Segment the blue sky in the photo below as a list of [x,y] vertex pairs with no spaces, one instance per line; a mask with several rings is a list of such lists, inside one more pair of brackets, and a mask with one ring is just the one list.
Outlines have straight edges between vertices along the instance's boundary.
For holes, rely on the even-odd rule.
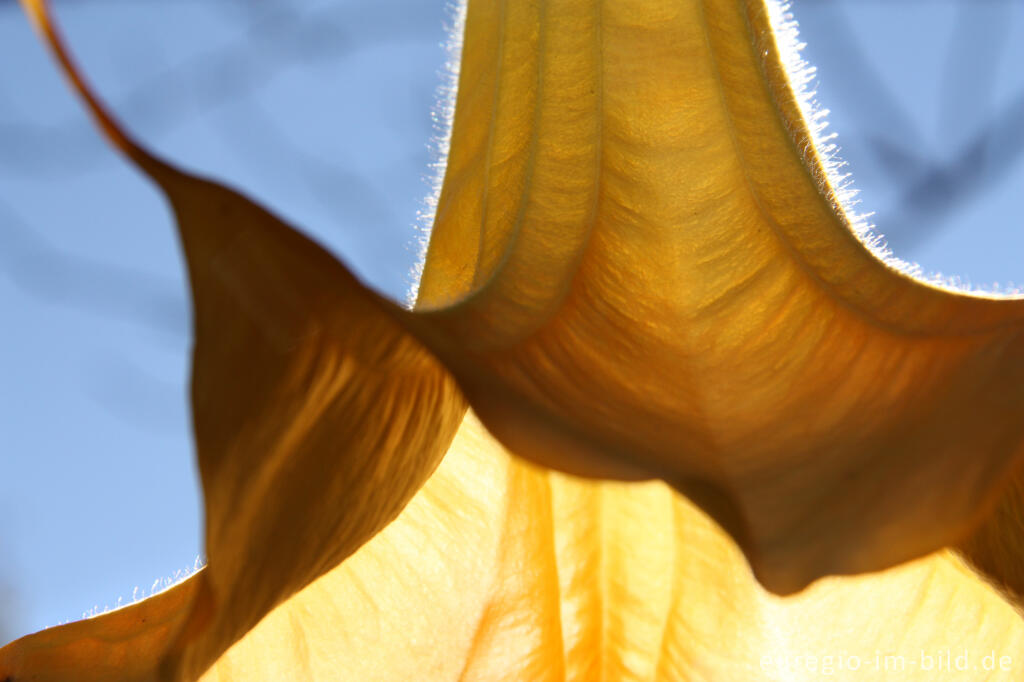
[[[201,513],[190,439],[186,395],[189,312],[179,252],[167,209],[157,192],[100,143],[16,7],[0,4],[0,146],[0,308],[4,313],[0,370],[0,641],[118,604],[193,565],[201,550]],[[242,188],[324,243],[373,285],[399,299],[404,296],[418,251],[417,217],[431,177],[432,106],[443,69],[446,11],[442,0],[316,1],[289,12],[287,2],[58,2],[59,16],[73,50],[100,91],[138,136],[181,164]],[[1023,125],[1014,104],[1024,88],[1024,8],[1013,2],[796,0],[806,59],[818,66],[818,99],[827,109],[861,198],[860,210],[875,212],[879,231],[889,236],[898,256],[976,284],[1024,282],[1024,224],[1017,209],[1024,184]],[[1000,132],[993,140],[978,136],[985,129]]]

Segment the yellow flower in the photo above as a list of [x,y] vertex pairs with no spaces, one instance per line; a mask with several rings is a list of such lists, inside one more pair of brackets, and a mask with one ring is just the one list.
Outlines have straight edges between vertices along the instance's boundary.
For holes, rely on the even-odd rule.
[[172,589],[130,607],[24,638],[0,650],[0,680],[450,680],[519,680],[1018,679],[1023,668],[1024,624],[1011,606],[1022,588],[1020,492],[1010,483],[1024,453],[1024,299],[969,296],[918,282],[870,252],[842,210],[787,76],[765,4],[760,0],[472,0],[467,9],[459,87],[447,169],[416,308],[409,312],[369,292],[329,255],[247,199],[219,185],[185,174],[145,151],[103,111],[63,50],[41,0],[23,0],[108,137],[164,190],[178,219],[191,279],[195,317],[192,399],[198,456],[206,499],[207,568]]

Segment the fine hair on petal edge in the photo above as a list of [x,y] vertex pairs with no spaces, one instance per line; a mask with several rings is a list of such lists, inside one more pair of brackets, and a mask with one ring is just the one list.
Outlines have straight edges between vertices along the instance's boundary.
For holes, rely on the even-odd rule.
[[466,0],[456,0],[445,5],[445,28],[448,38],[444,44],[445,60],[439,72],[439,83],[435,90],[434,105],[431,112],[433,135],[428,144],[431,161],[423,178],[428,187],[428,192],[421,202],[416,218],[417,235],[416,242],[417,256],[410,272],[405,302],[406,306],[411,308],[416,301],[447,162],[454,116],[466,15]]

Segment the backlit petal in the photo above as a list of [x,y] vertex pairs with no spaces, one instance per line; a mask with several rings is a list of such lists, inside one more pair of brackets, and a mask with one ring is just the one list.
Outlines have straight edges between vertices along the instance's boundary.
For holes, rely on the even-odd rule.
[[543,472],[510,456],[469,416],[435,475],[400,517],[346,562],[274,611],[207,673],[203,682],[291,679],[360,681],[415,680],[631,681],[872,680],[1018,680],[1024,670],[1024,624],[1010,606],[948,550],[876,575],[825,579],[797,597],[779,598],[761,588],[732,540],[700,510],[662,483],[603,483]]
[[757,0],[556,0],[544,3],[470,2],[450,157],[420,293],[424,313],[412,323],[456,375],[482,421],[515,453],[558,469],[599,477],[662,478],[696,501],[736,537],[764,585],[782,594],[798,590],[819,576],[881,569],[959,541],[989,511],[1024,453],[1024,300],[960,294],[914,280],[878,258],[860,240],[836,200],[784,72],[764,3]]
[[126,680],[158,672],[162,680],[194,679],[277,604],[341,562],[397,515],[437,466],[460,422],[466,406],[451,375],[395,319],[395,306],[366,289],[334,258],[250,200],[224,187],[178,171],[140,147],[104,112],[63,50],[42,2],[25,2],[107,136],[162,189],[175,213],[190,275],[194,317],[192,404],[197,454],[204,492],[207,566],[189,585],[189,598],[179,602],[189,611],[163,652],[156,646],[166,632],[138,653],[149,657],[152,670],[125,665]]
[[[211,667],[202,682],[264,682],[297,679],[319,682],[524,680],[529,682],[610,680],[747,682],[753,680],[958,680],[970,682],[1019,680],[1024,669],[1024,623],[1013,610],[948,550],[876,575],[825,579],[797,597],[779,598],[764,591],[731,539],[694,505],[662,483],[600,483],[540,470],[508,455],[470,413],[438,470],[396,520],[342,564],[276,608]],[[160,618],[144,621],[145,615],[194,588],[194,578],[157,597],[114,613],[42,632],[0,652],[0,670],[45,672],[38,680],[100,680],[144,680],[126,673],[140,669],[138,658],[157,654],[146,643],[163,632]]]
[[[469,4],[452,148],[416,312],[403,311],[366,290],[326,253],[251,202],[220,186],[183,174],[147,154],[107,117],[60,53],[107,134],[167,192],[179,218],[197,310],[193,406],[207,508],[208,569],[150,602],[26,638],[0,651],[0,677],[55,679],[76,659],[97,679],[193,679],[215,661],[206,679],[819,679],[806,658],[898,656],[925,680],[924,658],[965,652],[976,665],[1022,648],[1021,619],[949,550],[878,575],[824,580],[791,600],[772,596],[755,581],[734,540],[766,587],[787,594],[822,576],[878,570],[962,541],[965,556],[1019,597],[1020,506],[1008,483],[1024,452],[1024,301],[963,295],[912,280],[869,252],[839,207],[786,78],[763,3],[756,0],[552,0],[546,3],[474,2]],[[465,409],[449,370],[489,430],[512,452],[551,467],[590,476],[663,479],[670,485],[585,482],[515,460],[469,416],[439,471],[396,521],[356,551],[399,512],[437,463]],[[24,0],[54,42],[41,0]],[[221,652],[287,599],[223,658]],[[990,679],[1018,679],[1020,671],[995,670]],[[678,493],[688,496],[721,525],[714,524]]]

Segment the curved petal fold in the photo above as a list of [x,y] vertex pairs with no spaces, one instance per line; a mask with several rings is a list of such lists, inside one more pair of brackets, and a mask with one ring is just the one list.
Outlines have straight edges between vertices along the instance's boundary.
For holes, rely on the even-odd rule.
[[[331,569],[395,518],[438,465],[467,408],[455,381],[435,357],[404,329],[395,315],[396,307],[365,288],[334,257],[251,201],[227,188],[179,171],[158,159],[130,138],[97,102],[65,51],[42,1],[25,3],[106,135],[165,193],[175,214],[189,272],[194,316],[191,398],[197,455],[204,493],[207,567],[188,583],[188,596],[179,600],[187,614],[146,673],[164,680],[194,679],[281,601]],[[128,666],[125,679],[136,679],[138,671]],[[112,614],[109,623],[132,617],[128,615]]]
[[513,452],[548,466],[592,477],[661,478],[695,500],[736,537],[764,585],[781,594],[797,591],[819,576],[879,570],[962,540],[994,504],[1024,454],[1024,300],[957,293],[915,280],[870,252],[842,210],[787,77],[765,5],[758,0],[558,0],[544,3],[470,2],[450,155],[413,326],[456,375],[481,419]]
[[[912,279],[870,253],[839,205],[783,67],[765,6],[761,0],[578,0],[469,2],[451,150],[416,311],[404,311],[367,290],[327,253],[242,195],[169,167],[131,140],[103,110],[66,57],[41,0],[24,0],[107,135],[167,194],[178,219],[193,291],[196,338],[191,401],[206,504],[207,568],[176,588],[128,609],[30,636],[0,650],[0,678],[56,679],[74,661],[94,664],[81,679],[171,680],[230,679],[818,679],[806,657],[886,655],[894,630],[902,639],[893,654],[910,658],[959,647],[977,656],[1017,652],[1024,643],[1020,619],[957,554],[1019,599],[1020,497],[1011,483],[1024,455],[1024,300],[959,294]],[[666,484],[597,483],[537,469],[504,450],[583,477],[665,480]],[[874,571],[930,555],[879,575],[826,579],[790,600],[766,593],[794,593],[821,576]],[[465,409],[463,394],[499,445]],[[448,456],[417,496],[454,437]]]
[[1024,621],[999,595],[948,549],[879,574],[824,579],[794,598],[771,595],[757,582],[732,539],[692,503],[662,483],[597,482],[540,470],[511,456],[487,434],[471,412],[434,476],[398,519],[336,569],[274,611],[209,670],[203,682],[284,679],[299,669],[308,680],[625,680],[669,682],[680,680],[963,680],[1017,680],[1023,671]]
[[442,365],[394,320],[390,306],[362,287],[337,261],[251,203],[217,185],[178,175],[173,185],[165,184],[181,226],[192,283],[195,321],[192,391],[193,420],[206,509],[205,533],[208,565],[193,613],[163,665],[166,679],[192,679],[284,598],[337,565],[393,519],[434,470],[451,441],[466,407],[457,385]]
[[[395,521],[337,567],[281,604],[220,658],[201,678],[203,682],[259,682],[286,679],[332,682],[481,680],[580,681],[593,679],[669,682],[680,680],[919,680],[1017,681],[1024,670],[1024,620],[955,555],[947,550],[879,574],[824,579],[797,597],[779,598],[761,588],[732,539],[698,508],[663,483],[596,482],[542,470],[509,455],[470,412],[436,472]],[[126,616],[134,616],[130,637],[146,637],[135,611],[155,601],[150,599],[127,609],[40,633],[23,640],[13,656],[53,665],[92,645],[83,660],[90,665],[125,649],[118,635]],[[154,599],[174,598],[174,590],[187,590],[194,578]],[[52,676],[25,679],[60,680],[63,665]],[[81,676],[83,680],[147,678]]]

